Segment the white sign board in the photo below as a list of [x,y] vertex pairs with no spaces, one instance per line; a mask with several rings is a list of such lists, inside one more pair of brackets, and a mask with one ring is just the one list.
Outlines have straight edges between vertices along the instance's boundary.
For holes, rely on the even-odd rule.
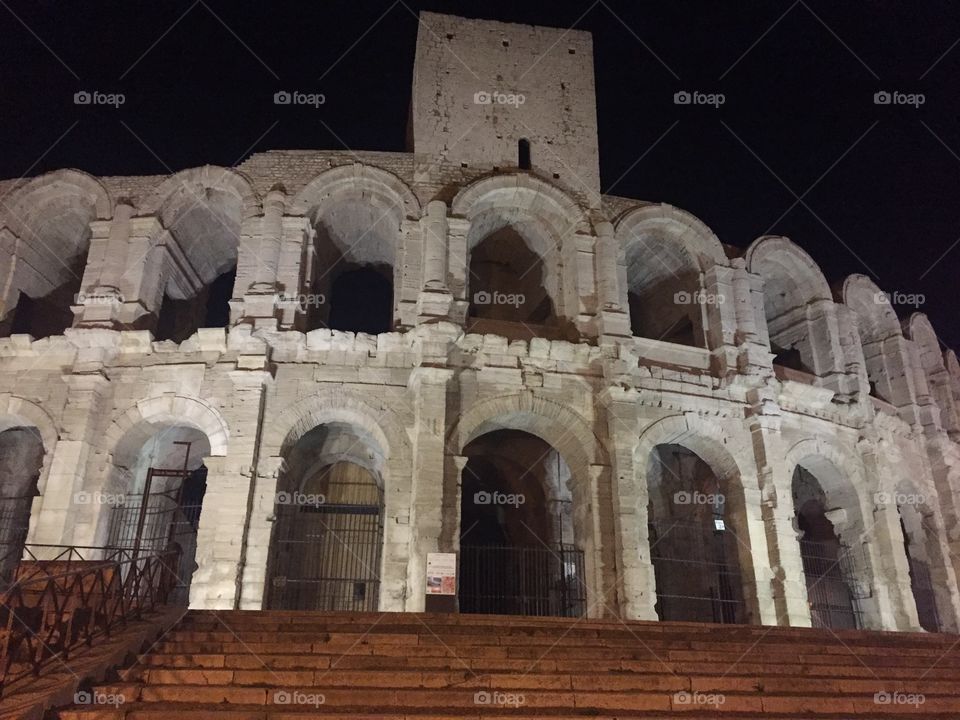
[[456,575],[457,557],[455,553],[428,553],[426,568],[426,594],[445,595],[456,595]]

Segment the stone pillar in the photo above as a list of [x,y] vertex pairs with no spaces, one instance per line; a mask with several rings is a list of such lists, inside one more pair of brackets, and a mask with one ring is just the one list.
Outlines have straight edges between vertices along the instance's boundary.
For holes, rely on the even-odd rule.
[[637,472],[634,461],[634,451],[639,435],[637,419],[637,390],[609,387],[601,393],[600,400],[606,409],[611,451],[613,494],[613,513],[617,566],[617,601],[620,617],[630,620],[658,620],[655,609],[656,591],[648,537],[646,487],[640,488],[643,478]]
[[[68,386],[67,402],[61,417],[61,434],[52,458],[39,516],[33,534],[33,543],[92,545],[104,544],[97,530],[102,533],[109,518],[110,508],[107,504],[90,502],[98,496],[94,494],[105,489],[101,467],[105,457],[96,453],[110,407],[111,389],[109,381],[99,373],[74,373],[63,377]],[[106,452],[113,452],[114,448],[106,448]]]
[[601,338],[608,342],[612,342],[619,337],[631,337],[631,327],[626,294],[626,284],[621,285],[621,274],[625,278],[625,270],[621,273],[621,251],[618,245],[612,225],[606,221],[600,221],[595,224],[597,235],[595,245],[595,268],[597,295],[597,313],[599,321],[599,331]]
[[276,516],[276,503],[279,478],[284,466],[284,459],[278,456],[258,458],[255,474],[252,479],[255,484],[250,512],[243,563],[239,609],[254,610],[267,609],[270,553],[273,530]]
[[159,311],[165,288],[164,272],[169,248],[169,235],[156,217],[133,217],[134,211],[129,201],[122,200],[117,203],[112,220],[91,222],[92,235],[90,249],[80,291],[73,309],[76,327],[104,327],[116,329],[147,329]]
[[408,387],[412,394],[415,417],[413,436],[413,471],[410,504],[410,542],[407,581],[409,591],[406,610],[411,611],[423,611],[425,598],[425,573],[427,553],[440,551],[440,541],[443,527],[444,465],[444,444],[446,425],[446,402],[447,386],[454,372],[446,368],[420,367],[411,372]]
[[443,201],[435,200],[427,204],[425,214],[420,221],[420,232],[422,255],[422,285],[417,302],[418,324],[439,318],[445,319],[449,318],[453,296],[447,284],[448,264],[447,248],[448,244],[447,207]]
[[198,527],[196,560],[198,567],[193,577],[190,590],[190,607],[205,609],[233,609],[243,580],[244,546],[253,476],[252,470],[256,461],[258,433],[264,388],[269,376],[267,370],[230,370],[233,392],[222,414],[230,429],[227,457],[210,457],[204,462],[208,469],[207,486]]
[[281,186],[274,186],[265,197],[263,217],[246,221],[252,227],[245,233],[238,250],[238,267],[233,296],[239,300],[231,300],[231,325],[248,320],[259,326],[266,325],[276,327],[276,322],[270,322],[281,314],[279,299],[278,273],[283,240],[285,195]]
[[284,298],[279,307],[279,329],[284,330],[294,329],[304,313],[297,300],[300,293],[309,292],[315,295],[321,292],[312,286],[314,248],[313,244],[316,233],[308,217],[286,216],[282,218],[282,232],[276,279],[277,290]]
[[701,291],[698,304],[701,326],[706,339],[707,347],[711,352],[711,363],[713,373],[721,377],[737,372],[739,351],[737,347],[737,334],[738,328],[733,280],[733,269],[715,265],[703,273],[701,280]]
[[872,619],[867,612],[865,618],[873,629],[910,631],[920,629],[909,576],[909,567],[903,541],[898,509],[895,501],[897,489],[892,481],[887,485],[880,479],[896,477],[893,468],[882,465],[875,449],[875,443],[862,440],[858,446],[868,478],[876,478],[878,482],[868,499],[868,508],[872,507],[872,515],[865,514],[866,528],[834,523],[838,533],[845,544],[854,547],[858,537],[865,545],[867,567],[856,568],[863,577],[857,579],[864,584],[872,581],[874,599],[872,604],[875,608]]
[[762,279],[749,273],[742,258],[731,260],[730,297],[724,297],[724,305],[731,304],[726,313],[720,312],[721,321],[727,322],[732,317],[736,324],[733,340],[738,346],[737,371],[743,374],[767,377],[772,376],[772,358],[766,333],[758,320],[757,303],[763,304]]
[[[780,410],[762,389],[748,393],[753,408],[748,421],[757,468],[760,494],[760,517],[763,525],[768,557],[763,559],[754,549],[753,556],[756,565],[769,568],[771,573],[771,595],[774,620],[765,624],[811,627],[811,618],[799,542],[795,528],[795,511],[792,494],[792,470],[784,460],[786,449],[782,440]],[[761,616],[770,616],[771,612],[762,612]]]

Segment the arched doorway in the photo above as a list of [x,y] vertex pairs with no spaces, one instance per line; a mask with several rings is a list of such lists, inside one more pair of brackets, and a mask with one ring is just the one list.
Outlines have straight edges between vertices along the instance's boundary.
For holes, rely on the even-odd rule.
[[138,448],[121,447],[115,455],[119,463],[115,466],[110,485],[114,492],[84,493],[85,501],[106,507],[107,512],[106,535],[103,544],[105,548],[126,550],[130,556],[157,553],[176,547],[180,554],[177,570],[177,584],[170,602],[188,604],[191,579],[196,569],[197,536],[203,500],[206,490],[207,471],[202,459],[210,454],[210,444],[204,432],[192,427],[179,425],[161,426]]
[[43,461],[44,449],[38,429],[30,427],[12,427],[0,433],[0,512],[0,588],[9,582],[22,555],[28,533],[33,499],[38,494],[37,485]]
[[543,440],[525,431],[502,429],[483,434],[469,443],[464,450],[467,461],[462,473],[458,602],[460,612],[545,616],[581,617],[587,612],[583,555],[574,542],[572,504],[569,488],[570,470],[558,451]]
[[826,495],[817,477],[807,468],[797,465],[792,480],[792,491],[802,560],[812,623],[813,627],[840,629],[862,627],[862,613],[853,590],[855,575],[853,549],[844,545],[830,518]]
[[655,446],[648,461],[648,526],[651,558],[655,574],[657,596],[656,611],[661,620],[727,623],[743,623],[748,621],[739,558],[740,550],[738,536],[744,536],[730,510],[728,483],[695,453],[680,444],[662,444]]
[[364,431],[343,423],[329,423],[315,428],[303,435],[287,454],[278,487],[275,528],[272,542],[267,605],[270,609],[375,611],[379,606],[380,580],[384,524],[384,502],[381,453],[374,440]]

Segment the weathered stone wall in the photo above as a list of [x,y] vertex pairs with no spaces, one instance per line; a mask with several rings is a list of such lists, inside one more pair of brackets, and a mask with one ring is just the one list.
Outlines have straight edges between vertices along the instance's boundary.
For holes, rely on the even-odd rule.
[[[1,316],[14,313],[20,293],[42,296],[62,285],[55,258],[78,257],[84,266],[70,328],[40,340],[20,333],[0,339],[0,429],[35,428],[44,449],[30,520],[29,542],[97,545],[108,536],[112,502],[135,489],[145,447],[159,438],[200,437],[208,474],[190,602],[198,608],[261,607],[267,590],[277,497],[289,449],[314,426],[346,427],[362,444],[386,498],[379,606],[385,610],[422,610],[426,553],[459,549],[461,480],[467,443],[492,430],[525,430],[557,449],[568,467],[574,541],[585,552],[589,614],[655,619],[656,586],[648,538],[648,462],[659,445],[681,445],[699,456],[726,485],[750,620],[767,624],[810,624],[791,483],[797,466],[817,476],[829,517],[850,555],[858,598],[868,627],[915,629],[918,623],[899,518],[903,515],[920,558],[930,563],[944,626],[957,629],[960,610],[960,368],[953,353],[942,354],[928,320],[918,314],[902,330],[880,289],[858,275],[833,292],[812,259],[787,238],[760,238],[742,253],[723,243],[703,222],[674,206],[613,197],[595,201],[597,156],[589,36],[573,32],[522,81],[532,83],[527,105],[496,110],[501,133],[446,151],[442,145],[471,121],[472,97],[446,96],[444,111],[434,108],[438,91],[471,89],[441,46],[457,42],[483,58],[482,72],[519,82],[517,60],[556,40],[556,31],[428,16],[447,30],[420,42],[414,94],[414,153],[259,152],[236,168],[201,167],[166,178],[95,178],[71,169],[0,186],[11,194],[0,215]],[[508,313],[472,332],[471,253],[485,238],[508,227],[538,260],[557,318],[552,328],[510,321]],[[322,292],[330,241],[349,262],[393,264],[392,331],[376,335],[309,328],[306,304]],[[236,268],[228,328],[200,328],[181,343],[153,338],[163,297],[192,298],[233,262]],[[533,170],[517,171],[510,163],[522,122],[533,127]],[[773,346],[797,350],[805,372],[772,364]],[[560,168],[582,168],[582,188]],[[689,337],[674,333],[675,322],[689,322]]]

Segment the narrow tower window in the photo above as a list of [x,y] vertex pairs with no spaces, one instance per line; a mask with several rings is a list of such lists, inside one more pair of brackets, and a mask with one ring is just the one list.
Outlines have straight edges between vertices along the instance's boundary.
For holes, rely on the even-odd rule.
[[527,170],[531,169],[531,163],[530,142],[525,138],[521,138],[518,143],[518,167],[521,169]]

